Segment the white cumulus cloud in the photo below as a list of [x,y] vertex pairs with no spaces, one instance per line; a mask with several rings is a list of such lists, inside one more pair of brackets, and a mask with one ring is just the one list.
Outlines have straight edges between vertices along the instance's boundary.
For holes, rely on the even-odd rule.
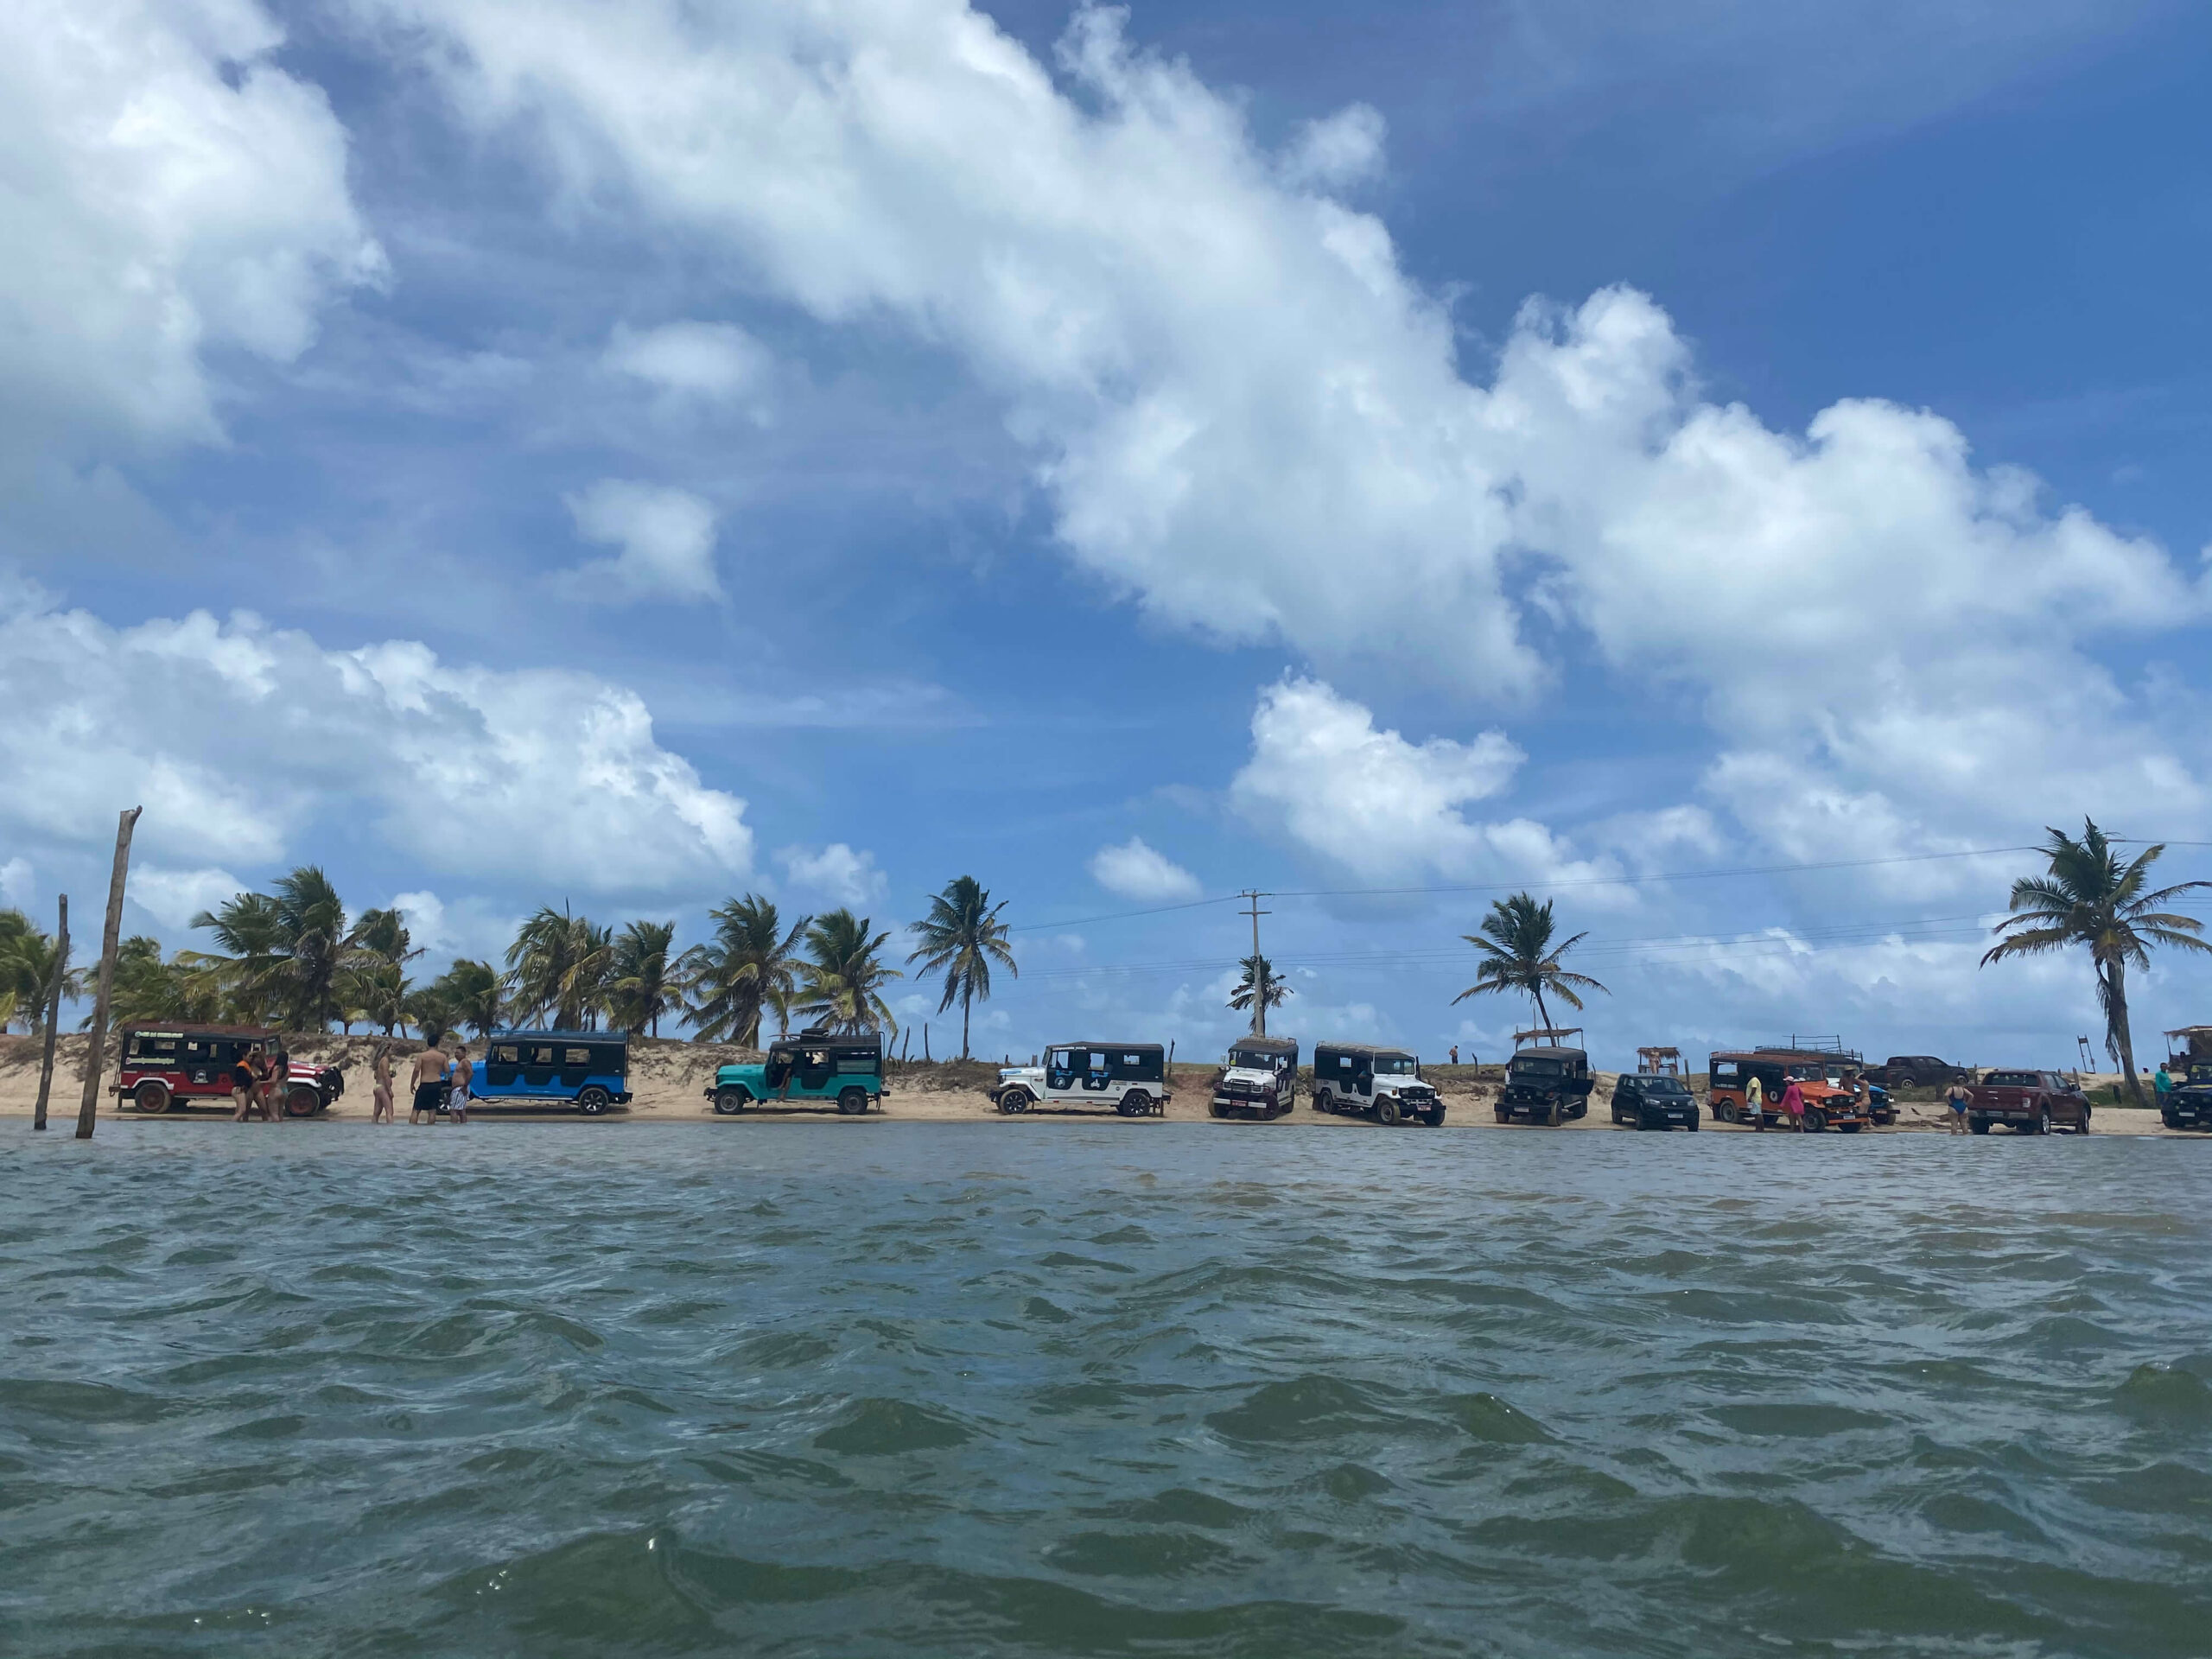
[[292,855],[315,825],[365,819],[388,844],[439,872],[555,882],[590,891],[659,890],[750,874],[753,842],[740,798],[703,785],[693,766],[654,741],[651,714],[635,693],[588,674],[563,670],[499,671],[444,664],[423,645],[399,639],[341,652],[242,613],[225,623],[203,612],[121,628],[21,588],[0,589],[0,701],[15,712],[0,727],[0,822],[72,844],[105,845],[119,805],[145,805],[137,839],[157,867],[194,857],[263,865]]
[[0,263],[0,415],[16,443],[117,436],[153,442],[216,439],[221,429],[205,354],[224,346],[288,362],[313,340],[318,312],[335,291],[381,278],[385,260],[347,194],[346,136],[321,91],[276,66],[283,33],[255,0],[14,0],[0,10],[0,240],[10,251]]
[[1467,742],[1436,736],[1415,744],[1394,729],[1377,729],[1370,710],[1317,679],[1287,677],[1262,692],[1252,719],[1253,753],[1230,783],[1231,803],[1254,822],[1283,830],[1295,842],[1371,881],[1410,880],[1427,875],[1464,877],[1489,873],[1504,880],[1592,880],[1614,873],[1609,866],[1578,860],[1548,829],[1527,818],[1471,823],[1461,809],[1503,791],[1526,757],[1501,731],[1486,731]]
[[838,906],[854,909],[871,904],[882,897],[888,887],[886,874],[876,867],[872,852],[856,851],[845,842],[833,842],[815,850],[796,846],[782,849],[776,855],[788,880],[796,887],[821,895]]
[[192,918],[203,911],[211,912],[245,889],[246,883],[219,867],[180,871],[140,861],[136,862],[129,873],[128,896],[168,929],[179,931],[188,927]]
[[613,558],[591,561],[566,575],[571,591],[596,592],[609,587],[626,597],[718,598],[721,591],[714,561],[715,514],[710,505],[696,495],[677,488],[608,478],[564,499],[582,538],[620,549]]
[[610,340],[603,360],[608,368],[648,384],[671,397],[696,403],[741,404],[759,423],[768,416],[767,396],[775,366],[772,353],[747,332],[735,325],[683,320],[638,332],[619,324]]
[[1197,877],[1135,836],[1126,843],[1102,847],[1090,859],[1088,868],[1094,880],[1107,890],[1141,902],[1166,902],[1197,899],[1203,890]]

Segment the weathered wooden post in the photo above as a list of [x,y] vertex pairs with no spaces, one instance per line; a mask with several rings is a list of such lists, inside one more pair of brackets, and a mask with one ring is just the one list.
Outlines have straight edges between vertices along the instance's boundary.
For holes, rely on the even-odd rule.
[[130,850],[134,827],[143,808],[135,806],[120,814],[103,937],[103,945],[76,1138],[84,1141],[93,1136],[114,972],[117,960]]
[[48,1102],[54,1065],[62,988],[67,976],[69,947],[67,895],[62,894],[59,900],[59,919],[54,965],[46,995],[46,1023],[40,1081],[35,1101],[33,1128],[43,1132],[48,1127]]
[[925,1064],[931,1063],[931,1058],[929,1043],[929,1027],[927,1022],[924,1022],[923,1032],[925,1042]]

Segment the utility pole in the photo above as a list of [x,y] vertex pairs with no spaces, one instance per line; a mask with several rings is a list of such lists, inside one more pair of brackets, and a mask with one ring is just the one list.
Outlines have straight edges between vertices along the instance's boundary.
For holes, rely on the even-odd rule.
[[1272,984],[1262,982],[1260,976],[1262,963],[1259,931],[1259,917],[1273,912],[1261,910],[1258,906],[1259,898],[1273,895],[1253,890],[1245,890],[1237,895],[1247,899],[1249,904],[1248,914],[1251,919],[1254,963],[1253,974],[1254,992],[1252,1034],[1260,1037],[1267,1036],[1266,1018],[1267,995]]

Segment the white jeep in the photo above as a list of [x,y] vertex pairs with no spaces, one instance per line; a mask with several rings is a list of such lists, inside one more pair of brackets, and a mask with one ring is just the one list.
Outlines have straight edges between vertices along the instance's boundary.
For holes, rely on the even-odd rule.
[[1444,1122],[1445,1106],[1437,1090],[1421,1077],[1417,1057],[1407,1051],[1357,1044],[1317,1045],[1313,1052],[1313,1109],[1319,1112],[1365,1116],[1388,1127],[1408,1120],[1435,1127]]
[[997,1085],[988,1092],[992,1102],[1001,1114],[1022,1114],[1034,1106],[1110,1106],[1126,1117],[1162,1114],[1170,1093],[1166,1079],[1164,1047],[1156,1044],[1084,1043],[1053,1046],[1037,1065],[1001,1068]]

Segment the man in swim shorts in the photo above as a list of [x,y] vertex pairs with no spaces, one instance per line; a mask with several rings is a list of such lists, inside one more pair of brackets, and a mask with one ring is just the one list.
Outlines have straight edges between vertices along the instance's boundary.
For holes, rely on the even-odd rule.
[[410,1080],[413,1093],[410,1112],[410,1127],[425,1122],[435,1124],[443,1101],[448,1061],[444,1051],[435,1042],[429,1042],[413,1058]]

